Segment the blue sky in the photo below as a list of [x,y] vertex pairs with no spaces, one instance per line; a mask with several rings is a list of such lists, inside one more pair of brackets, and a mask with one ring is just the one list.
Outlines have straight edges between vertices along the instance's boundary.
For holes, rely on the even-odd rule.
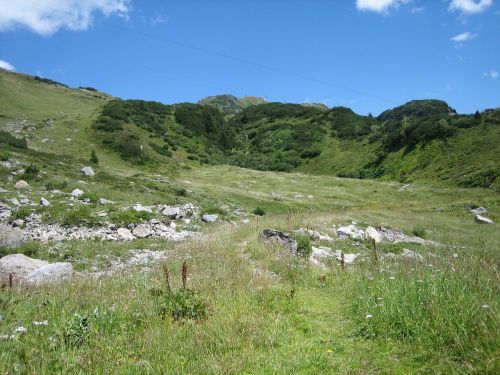
[[132,0],[0,0],[0,66],[20,72],[47,77],[74,86],[92,86],[119,97],[155,100],[167,103],[198,100],[205,96],[225,93],[262,96],[272,101],[295,102],[322,102],[330,106],[345,105],[362,114],[375,114],[413,99],[430,98],[443,99],[460,112],[467,113],[500,105],[500,0],[171,0],[158,1]]

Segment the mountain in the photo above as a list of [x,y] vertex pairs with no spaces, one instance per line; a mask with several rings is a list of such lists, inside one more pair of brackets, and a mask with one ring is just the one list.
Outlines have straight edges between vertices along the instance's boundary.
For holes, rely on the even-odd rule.
[[224,95],[210,96],[200,100],[197,104],[205,105],[209,105],[213,106],[217,108],[222,112],[227,115],[235,114],[252,105],[256,105],[266,103],[266,99],[259,97],[249,96],[238,98],[232,95],[226,94]]
[[395,108],[383,112],[378,116],[378,120],[383,121],[401,121],[404,117],[413,118],[438,117],[446,117],[450,115],[456,114],[456,111],[445,102],[441,100],[429,99],[431,100],[413,100]]
[[359,115],[347,107],[326,108],[299,104],[269,103],[254,97],[238,98],[228,95],[207,98],[197,104],[191,103],[167,104],[138,100],[120,100],[100,92],[83,88],[73,89],[49,80],[42,80],[26,75],[0,70],[0,128],[4,133],[0,144],[17,143],[10,137],[27,138],[27,148],[78,160],[95,149],[105,161],[123,171],[129,168],[157,168],[161,165],[172,170],[203,164],[228,164],[264,171],[299,172],[346,177],[407,181],[428,181],[468,187],[481,187],[500,190],[500,109],[493,109],[470,115],[457,114],[447,103],[437,100],[416,100],[384,112],[377,117]]

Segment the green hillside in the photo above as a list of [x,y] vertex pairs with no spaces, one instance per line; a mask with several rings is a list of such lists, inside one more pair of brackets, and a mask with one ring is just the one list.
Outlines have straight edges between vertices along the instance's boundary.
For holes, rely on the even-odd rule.
[[210,96],[200,100],[197,104],[206,105],[210,105],[217,108],[226,115],[231,115],[237,113],[250,106],[255,105],[266,103],[266,99],[259,97],[249,96],[238,98],[232,95],[227,94],[223,95]]

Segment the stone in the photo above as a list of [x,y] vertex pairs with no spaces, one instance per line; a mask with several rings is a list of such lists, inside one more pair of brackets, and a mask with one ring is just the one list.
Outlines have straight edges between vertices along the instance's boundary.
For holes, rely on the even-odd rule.
[[40,202],[41,205],[47,207],[50,205],[50,202],[46,199],[43,197],[41,197]]
[[117,231],[118,238],[125,241],[132,240],[135,238],[129,229],[125,228],[119,228]]
[[147,225],[143,224],[139,224],[138,226],[133,229],[132,234],[137,237],[139,238],[143,238],[147,237],[151,235],[151,231]]
[[166,206],[161,212],[163,215],[168,217],[171,219],[175,219],[179,217],[180,215],[180,209],[177,207]]
[[81,174],[87,177],[91,177],[95,175],[95,173],[93,169],[89,166],[85,166],[80,169]]
[[420,261],[420,262],[424,261],[424,257],[420,254],[417,252],[413,251],[409,249],[404,248],[402,251],[402,255],[407,258],[409,258]]
[[20,219],[17,219],[13,221],[12,224],[13,227],[22,227],[24,224],[24,220]]
[[475,218],[475,222],[478,224],[495,224],[495,222],[494,221],[490,219],[480,215],[476,215]]
[[116,202],[103,198],[99,198],[98,202],[97,203],[101,205],[112,204]]
[[202,216],[202,220],[206,222],[216,222],[218,219],[218,215],[216,214],[205,214]]
[[6,219],[10,217],[11,215],[11,211],[10,207],[0,202],[0,220]]
[[1,286],[9,285],[9,275],[12,274],[13,276],[12,281],[14,285],[16,285],[29,274],[33,271],[41,267],[48,265],[49,263],[45,261],[28,257],[23,254],[10,254],[0,259],[0,282]]
[[371,239],[375,240],[376,243],[378,243],[382,242],[383,238],[384,238],[382,234],[380,233],[374,228],[370,226],[365,230],[365,232],[367,237]]
[[47,283],[51,283],[70,279],[73,273],[73,266],[69,263],[65,263],[59,262],[46,265],[36,269],[29,273],[22,282],[31,285],[39,285]]
[[297,255],[297,249],[298,245],[296,240],[288,233],[287,233],[273,229],[264,229],[262,233],[262,238],[265,240],[275,241],[282,244],[284,246],[295,255]]
[[82,190],[77,188],[78,189],[74,189],[71,193],[71,196],[78,198],[79,197],[84,193]]
[[339,227],[337,230],[337,234],[341,240],[342,239],[350,238],[353,239],[364,239],[365,237],[365,233],[362,229],[358,229],[355,225],[356,224],[349,224],[351,225]]
[[472,209],[469,211],[475,215],[482,215],[488,212],[487,211],[484,207],[477,207],[479,208]]
[[11,248],[16,248],[22,245],[26,240],[23,232],[18,228],[14,228],[10,226],[0,224],[0,248],[10,247]]
[[150,207],[144,206],[143,206],[139,203],[136,204],[131,207],[136,211],[139,212],[147,212],[152,213],[152,209]]
[[20,204],[19,200],[16,198],[12,198],[8,200],[10,203],[16,206],[19,206]]
[[20,180],[16,182],[15,187],[17,189],[25,189],[29,187],[29,185],[26,181],[22,180]]

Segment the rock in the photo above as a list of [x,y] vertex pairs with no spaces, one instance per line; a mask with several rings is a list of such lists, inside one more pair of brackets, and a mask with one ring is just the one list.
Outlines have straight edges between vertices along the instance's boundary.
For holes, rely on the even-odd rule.
[[19,206],[20,204],[19,200],[16,198],[12,198],[8,200],[10,203],[16,206]]
[[16,228],[12,228],[11,226],[5,225],[0,225],[0,248],[8,247],[12,248],[16,248],[22,245],[26,240],[23,233],[20,229]]
[[97,203],[101,205],[111,204],[115,203],[114,201],[108,200],[104,198],[99,198],[98,202]]
[[206,222],[214,222],[218,220],[218,215],[216,214],[206,214],[202,216],[202,220]]
[[89,166],[84,166],[86,167],[82,167],[80,170],[83,176],[91,177],[95,175],[95,173],[91,167]]
[[404,248],[402,251],[402,254],[404,257],[414,259],[422,262],[423,260],[424,262],[424,257],[420,254],[416,252],[409,249]]
[[127,241],[128,240],[132,240],[135,238],[129,229],[125,228],[119,228],[117,231],[118,238],[121,240]]
[[91,203],[91,199],[87,197],[85,199],[84,197],[81,201],[84,203]]
[[384,238],[382,234],[380,233],[374,228],[370,226],[365,231],[367,237],[371,239],[375,240],[376,243],[380,243],[383,239]]
[[152,213],[152,211],[151,207],[143,206],[139,203],[136,204],[131,207],[136,211],[139,212],[147,212]]
[[297,254],[297,249],[298,245],[297,242],[290,234],[273,229],[265,229],[262,233],[262,238],[265,240],[269,240],[278,242],[282,244],[290,251],[295,255]]
[[45,261],[28,257],[23,254],[13,254],[0,258],[0,282],[1,286],[9,285],[9,275],[12,274],[13,276],[12,282],[16,285],[29,274],[33,271],[41,267],[48,265],[49,263]]
[[20,219],[19,219],[12,221],[12,226],[15,227],[22,227],[24,224],[24,220]]
[[347,226],[339,227],[337,230],[337,235],[338,235],[340,239],[345,239],[349,238],[354,239],[364,239],[365,237],[365,233],[362,229],[358,229],[355,225],[356,224],[351,224]]
[[10,207],[2,203],[0,203],[0,220],[6,219],[10,217],[11,213],[11,211]]
[[79,197],[84,193],[82,190],[77,188],[78,189],[74,189],[71,193],[71,196],[78,198]]
[[476,215],[482,215],[488,212],[487,211],[484,207],[477,207],[479,208],[471,209],[470,212]]
[[147,237],[151,235],[151,231],[147,225],[143,224],[139,224],[132,232],[133,235],[139,238],[143,238]]
[[172,219],[175,219],[179,217],[180,215],[180,209],[177,207],[166,206],[161,212],[163,215],[168,217]]
[[20,180],[16,182],[15,187],[17,189],[25,189],[29,187],[29,185],[26,181],[22,180]]
[[46,199],[43,197],[40,200],[40,204],[43,206],[48,207],[50,204],[50,202]]
[[478,224],[494,224],[496,223],[492,220],[480,215],[476,215],[475,218],[475,222]]
[[36,269],[29,273],[22,282],[31,285],[39,285],[47,283],[51,283],[59,281],[66,280],[70,279],[73,273],[73,266],[69,263],[61,263],[59,262],[46,265]]

